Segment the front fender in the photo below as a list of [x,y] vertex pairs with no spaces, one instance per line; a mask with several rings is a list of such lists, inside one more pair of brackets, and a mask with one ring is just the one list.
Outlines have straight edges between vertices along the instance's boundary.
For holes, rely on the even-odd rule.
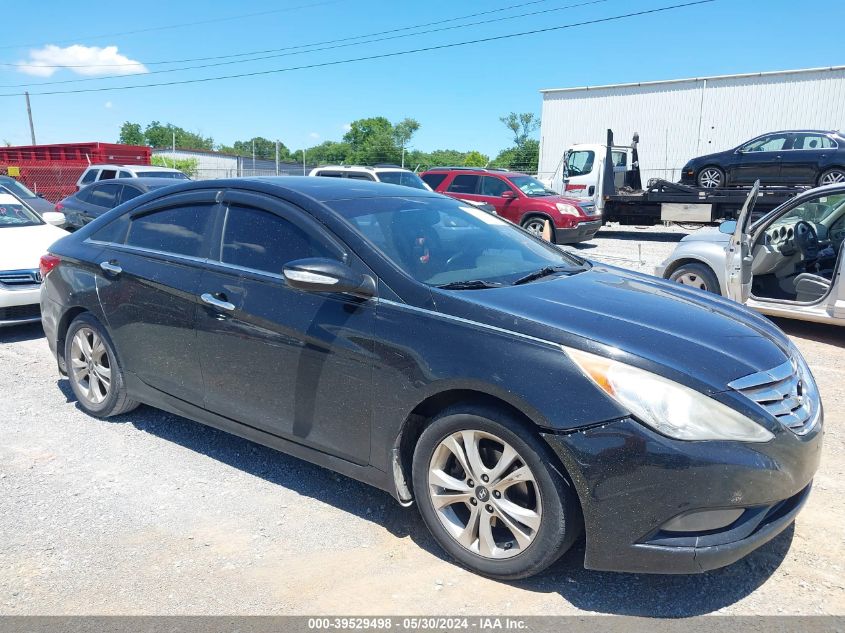
[[726,287],[726,257],[725,246],[721,243],[700,241],[702,242],[681,242],[672,253],[657,269],[657,275],[667,279],[682,264],[693,262],[701,263],[709,267],[715,274],[723,294]]

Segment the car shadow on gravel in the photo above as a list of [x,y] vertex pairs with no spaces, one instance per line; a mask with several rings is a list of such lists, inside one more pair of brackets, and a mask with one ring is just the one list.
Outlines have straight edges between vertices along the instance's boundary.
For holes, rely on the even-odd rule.
[[40,323],[32,323],[20,325],[0,328],[0,344],[11,343],[16,343],[34,340],[45,337],[44,332]]
[[[553,566],[536,577],[507,584],[532,592],[558,594],[577,608],[598,613],[677,618],[711,613],[741,600],[763,584],[779,566],[788,552],[794,532],[791,526],[775,539],[732,566],[703,574],[679,576],[598,572],[584,569],[584,537]],[[415,545],[447,563],[454,564],[432,538],[415,508],[403,508],[386,492],[286,454],[173,414],[143,405],[137,409],[101,422],[132,425],[137,429],[204,455],[241,471],[322,502],[383,527],[397,538],[409,537]],[[69,402],[76,401],[68,381],[62,378],[57,384]]]
[[687,235],[687,233],[642,231],[642,232],[606,229],[604,228],[595,236],[600,238],[631,241],[656,242],[666,242],[664,243],[678,242]]
[[774,323],[788,335],[811,340],[820,343],[832,345],[839,347],[845,347],[845,327],[830,324],[770,317],[770,320]]
[[683,618],[711,613],[742,600],[766,582],[784,560],[793,540],[794,527],[790,526],[777,537],[743,559],[725,568],[695,575],[661,575],[602,572],[583,569],[584,545],[583,540],[540,576],[512,583],[522,589],[543,593],[557,593],[574,606],[583,610],[606,614],[669,618]]

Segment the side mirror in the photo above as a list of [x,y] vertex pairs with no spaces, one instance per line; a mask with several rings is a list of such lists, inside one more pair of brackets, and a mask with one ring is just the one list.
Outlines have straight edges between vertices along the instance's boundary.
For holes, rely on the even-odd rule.
[[308,258],[292,261],[285,265],[283,275],[290,286],[306,292],[325,292],[350,293],[366,297],[376,296],[376,285],[372,277],[354,271],[346,265],[338,261],[322,258]]
[[731,235],[735,234],[737,222],[734,220],[729,220],[721,223],[718,228],[720,232],[726,234]]
[[511,190],[505,190],[501,195],[502,198],[507,199],[514,199],[518,196]]
[[64,214],[60,212],[44,212],[41,217],[47,223],[54,226],[60,227],[64,226],[66,222],[66,218]]

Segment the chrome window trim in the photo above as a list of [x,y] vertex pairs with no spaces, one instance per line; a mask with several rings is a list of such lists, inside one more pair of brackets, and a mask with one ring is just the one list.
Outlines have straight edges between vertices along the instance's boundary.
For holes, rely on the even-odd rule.
[[125,252],[144,254],[149,254],[170,257],[194,263],[205,263],[209,259],[199,257],[191,256],[154,249],[124,244],[120,244],[112,242],[106,242],[87,238],[83,243],[99,245],[100,246],[108,246]]
[[552,347],[562,352],[564,351],[563,345],[555,342],[499,327],[428,309],[386,299],[378,298],[376,301],[378,305],[382,304],[443,319],[460,323],[474,327],[508,335]]

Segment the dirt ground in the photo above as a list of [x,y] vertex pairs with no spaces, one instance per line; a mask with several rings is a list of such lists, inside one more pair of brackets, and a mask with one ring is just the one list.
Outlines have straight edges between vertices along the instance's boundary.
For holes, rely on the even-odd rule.
[[[415,509],[401,509],[387,494],[325,470],[184,419],[144,407],[108,422],[90,418],[77,409],[66,381],[60,378],[38,325],[0,331],[0,614],[581,614],[586,613],[676,616],[716,613],[745,614],[845,614],[845,329],[778,320],[805,355],[819,383],[826,411],[824,458],[810,500],[794,526],[767,545],[728,568],[701,575],[676,577],[590,572],[582,568],[583,550],[578,546],[541,577],[514,583],[493,582],[468,572],[448,562],[427,533]],[[681,231],[633,233],[614,231],[578,249],[586,256],[627,258],[631,267],[646,271],[670,251]],[[638,243],[647,244],[647,263],[638,255]]]

